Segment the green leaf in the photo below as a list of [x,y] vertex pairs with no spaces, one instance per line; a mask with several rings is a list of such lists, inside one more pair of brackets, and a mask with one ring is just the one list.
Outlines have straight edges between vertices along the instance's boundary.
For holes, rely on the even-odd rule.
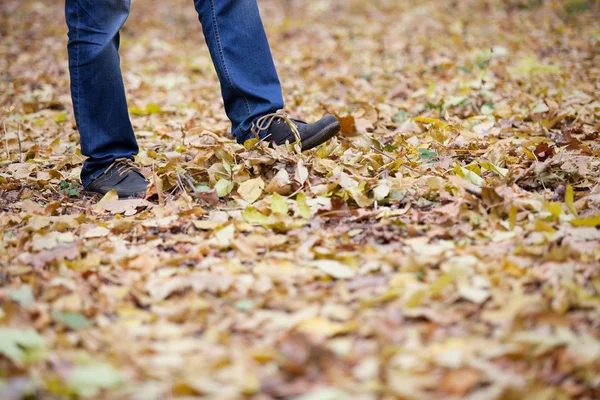
[[289,209],[288,206],[286,199],[277,193],[274,193],[271,197],[271,209],[273,213],[278,214],[287,214]]
[[101,389],[106,389],[113,388],[120,385],[124,380],[120,371],[108,364],[100,363],[76,367],[74,371],[68,376],[68,387],[76,394],[83,397],[94,397],[99,395]]
[[222,164],[225,171],[230,175],[231,175],[232,171],[231,165],[227,162],[225,161],[227,160],[222,160]]
[[15,364],[20,365],[29,361],[34,361],[45,343],[43,338],[33,329],[20,330],[11,328],[0,328],[0,354],[2,354],[14,362]]
[[216,183],[215,188],[216,192],[219,197],[223,197],[227,195],[232,191],[234,186],[233,182],[230,181],[226,179],[221,179]]
[[570,15],[572,15],[585,12],[590,10],[590,5],[592,2],[588,2],[590,3],[589,5],[587,1],[568,1],[564,6],[566,12]]
[[418,149],[419,153],[419,157],[424,160],[429,160],[433,159],[437,157],[437,153],[434,152],[424,148],[420,148]]
[[75,188],[71,188],[67,190],[67,195],[70,197],[79,197],[81,196],[79,190],[78,190]]
[[204,193],[209,192],[212,190],[209,185],[205,183],[201,183],[201,184],[195,186],[196,191],[199,193]]
[[254,304],[254,300],[250,299],[243,299],[235,302],[234,305],[237,309],[244,311],[249,311],[253,308]]
[[16,302],[23,307],[27,307],[35,303],[30,286],[28,285],[22,285],[17,289],[11,289],[7,290],[8,297],[12,300]]
[[83,315],[79,313],[75,312],[55,312],[54,316],[56,320],[62,323],[72,330],[78,330],[87,327],[89,323],[88,319]]

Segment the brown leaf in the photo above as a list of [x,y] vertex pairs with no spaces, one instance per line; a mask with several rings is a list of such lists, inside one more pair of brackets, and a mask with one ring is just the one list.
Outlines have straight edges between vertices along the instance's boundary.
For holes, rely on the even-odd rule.
[[162,180],[158,175],[154,169],[152,173],[153,177],[152,181],[153,185],[153,188],[156,192],[158,197],[159,205],[164,205],[163,180],[162,182]]
[[544,161],[549,158],[553,157],[555,155],[555,151],[554,147],[547,144],[547,143],[543,142],[543,143],[538,144],[534,150],[534,153],[539,161]]
[[211,188],[211,190],[204,192],[194,193],[194,197],[198,198],[199,200],[204,202],[210,207],[214,207],[219,204],[219,198],[215,190]]
[[354,136],[358,135],[358,133],[355,120],[353,116],[349,115],[341,117],[336,115],[341,126],[341,134],[345,136]]
[[456,370],[452,370],[445,374],[441,380],[439,386],[439,390],[455,396],[464,396],[474,388],[479,382],[482,376],[480,372],[476,370],[468,368],[463,368]]

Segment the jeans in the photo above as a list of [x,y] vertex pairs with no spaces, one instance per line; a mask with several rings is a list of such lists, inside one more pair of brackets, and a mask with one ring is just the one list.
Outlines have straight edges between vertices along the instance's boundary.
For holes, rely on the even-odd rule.
[[[66,0],[65,14],[69,32],[68,50],[72,97],[75,117],[80,136],[82,154],[88,157],[80,173],[84,188],[101,174],[117,158],[132,158],[139,150],[129,117],[119,58],[119,32],[129,14],[131,0]],[[232,124],[232,134],[240,144],[253,136],[250,132],[251,124],[259,118],[284,107],[281,87],[259,12],[256,0],[193,0],[200,20],[207,45],[219,79],[226,112]]]

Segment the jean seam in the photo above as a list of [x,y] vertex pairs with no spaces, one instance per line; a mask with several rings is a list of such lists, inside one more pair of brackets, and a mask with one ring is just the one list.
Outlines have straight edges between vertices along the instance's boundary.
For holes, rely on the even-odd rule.
[[214,4],[214,0],[210,0],[211,15],[213,22],[213,28],[214,32],[221,63],[222,63],[225,76],[230,87],[242,98],[249,116],[251,113],[250,107],[247,99],[241,91],[234,85],[226,65],[224,54],[220,37],[220,33],[217,22],[216,12]]
[[81,5],[77,8],[79,9],[80,7],[82,11],[86,14],[93,23],[97,29],[102,29],[102,25],[100,24],[94,19],[93,15],[84,8],[83,4],[79,4]]
[[[75,78],[76,96],[76,100],[74,103],[74,111],[75,115],[79,115],[80,105],[80,75],[79,71],[80,57],[80,53],[81,45],[77,45],[77,50],[75,53],[76,58],[75,63]],[[79,13],[79,5],[75,7],[76,20],[76,24],[75,41],[78,44],[80,35],[80,27],[79,27],[81,19]],[[76,123],[78,125],[77,120]],[[79,131],[79,125],[78,128]]]

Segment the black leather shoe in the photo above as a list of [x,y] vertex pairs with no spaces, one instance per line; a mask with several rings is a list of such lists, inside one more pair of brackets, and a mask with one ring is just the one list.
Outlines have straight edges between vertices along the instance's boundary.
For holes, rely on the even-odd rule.
[[139,198],[144,197],[148,184],[145,178],[141,173],[137,165],[131,160],[124,158],[119,158],[114,161],[103,173],[89,184],[84,190],[89,193],[103,195],[111,190],[115,190],[120,198]]
[[277,112],[265,116],[256,121],[252,128],[252,132],[257,136],[266,131],[265,140],[280,145],[284,144],[285,142],[294,143],[299,139],[301,143],[301,150],[304,151],[311,149],[327,141],[339,133],[341,127],[336,117],[330,113],[315,123],[309,124],[303,121],[291,119],[282,111]]

